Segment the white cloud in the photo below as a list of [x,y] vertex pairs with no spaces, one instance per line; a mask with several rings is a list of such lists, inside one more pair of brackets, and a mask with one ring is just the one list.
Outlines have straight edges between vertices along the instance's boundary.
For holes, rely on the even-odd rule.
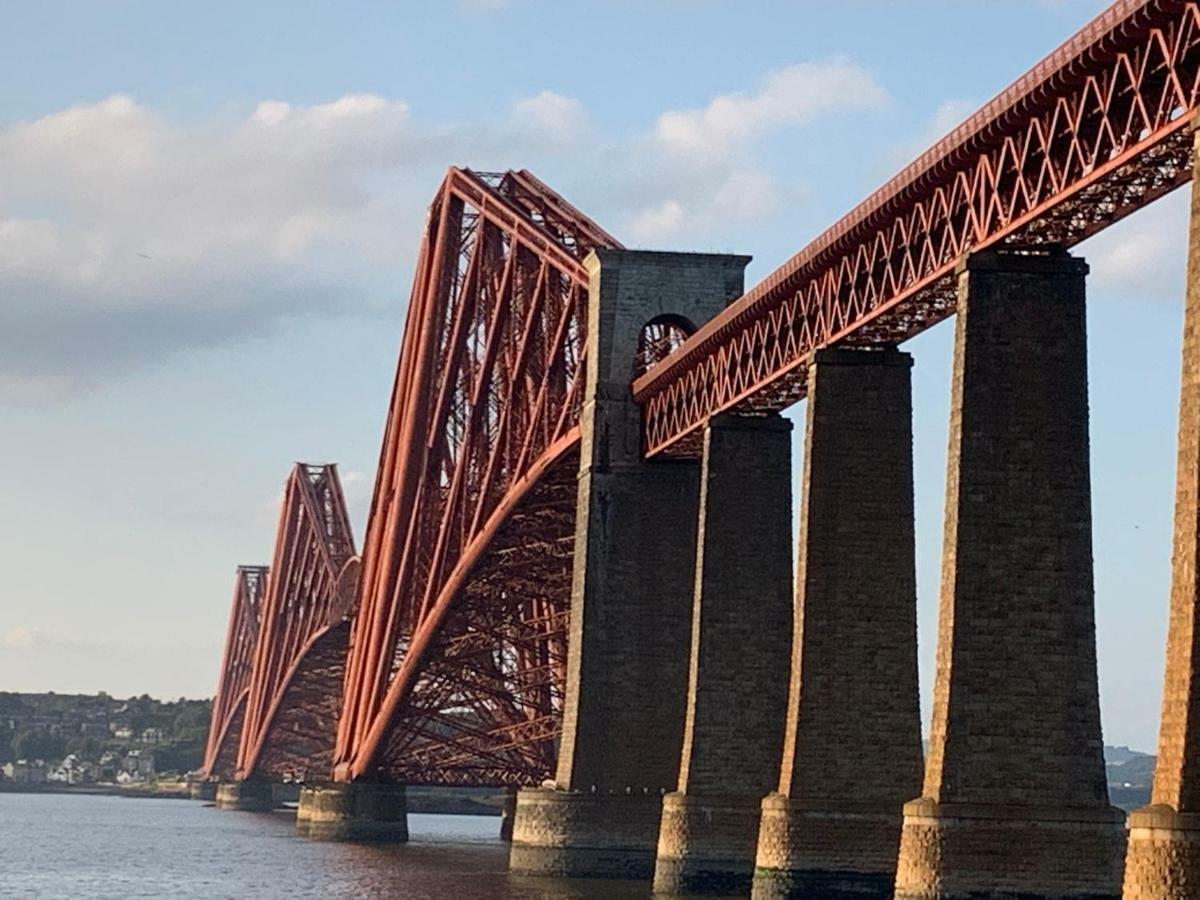
[[678,232],[683,223],[684,217],[683,209],[677,201],[672,199],[655,206],[644,208],[633,218],[631,225],[634,237],[640,240],[649,241],[670,239]]
[[1133,299],[1178,303],[1182,301],[1185,286],[1184,271],[1187,256],[1189,189],[1181,189],[1105,231],[1081,245],[1076,252],[1085,257],[1090,265],[1089,285],[1091,290]]
[[512,121],[514,128],[531,132],[565,144],[577,141],[586,136],[590,129],[589,118],[583,105],[578,99],[566,96],[547,90],[534,96],[517,100],[513,106]]
[[878,177],[881,181],[889,178],[902,168],[910,163],[947,135],[976,111],[980,104],[973,99],[952,98],[940,103],[926,122],[918,127],[911,138],[897,143],[881,154],[877,162]]
[[360,470],[349,470],[340,474],[340,480],[344,489],[348,490],[353,486],[358,486],[367,483],[368,479],[366,473]]
[[779,131],[801,127],[824,115],[833,115],[852,110],[877,109],[888,104],[888,93],[867,71],[841,58],[829,61],[794,64],[769,74],[756,91],[721,94],[701,108],[672,110],[660,114],[651,133],[623,148],[629,199],[636,207],[629,226],[634,238],[651,242],[701,238],[718,232],[733,223],[764,217],[781,208],[782,200],[797,193],[794,185],[779,185],[753,160],[756,143]]
[[975,112],[980,105],[974,101],[962,99],[951,99],[940,104],[936,110],[929,134],[929,143],[936,141],[947,135]]
[[667,111],[633,137],[603,141],[579,99],[549,90],[518,99],[492,123],[444,124],[422,121],[403,100],[362,93],[306,106],[268,99],[243,112],[190,120],[173,118],[120,94],[34,119],[0,124],[0,402],[47,403],[126,371],[161,361],[174,353],[264,332],[295,316],[396,315],[407,284],[406,270],[416,251],[426,206],[448,163],[492,170],[521,165],[548,174],[560,190],[615,233],[650,243],[670,241],[689,246],[726,232],[730,225],[772,214],[795,187],[776,184],[754,160],[756,142],[782,129],[799,127],[820,115],[880,106],[887,96],[869,74],[844,60],[794,65],[768,75],[756,91],[721,94],[702,108]]
[[869,73],[843,59],[828,62],[795,64],[771,73],[756,93],[737,92],[718,96],[702,109],[668,111],[659,117],[655,130],[656,140],[671,153],[709,158],[739,148],[775,129],[804,124],[818,115],[834,110],[880,108],[887,104],[888,94]]
[[19,624],[9,627],[0,633],[0,649],[20,651],[74,645],[75,642],[50,633],[39,627]]
[[373,475],[360,470],[347,470],[339,473],[348,511],[360,553],[362,549],[361,545],[365,538],[365,529],[374,483]]
[[354,507],[369,502],[374,485],[372,476],[362,470],[347,470],[339,473],[343,494],[349,506]]
[[38,639],[38,630],[22,624],[10,627],[0,634],[0,648],[9,649],[26,649],[34,646]]
[[[237,334],[261,331],[286,316],[364,310],[377,281],[412,253],[412,233],[447,153],[434,134],[411,127],[407,105],[368,94],[310,106],[263,102],[245,118],[174,122],[124,95],[73,107],[36,120],[0,125],[0,297],[0,381],[38,395],[72,380],[84,383],[180,348],[218,342]],[[395,174],[410,168],[417,177],[397,181]]]

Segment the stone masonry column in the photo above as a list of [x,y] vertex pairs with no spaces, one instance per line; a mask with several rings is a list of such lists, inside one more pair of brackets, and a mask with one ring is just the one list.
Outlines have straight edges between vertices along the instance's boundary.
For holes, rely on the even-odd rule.
[[209,802],[214,802],[216,798],[218,782],[210,779],[200,779],[191,782],[189,785],[189,793],[190,799]]
[[752,879],[761,798],[777,780],[786,706],[792,622],[790,422],[778,416],[744,416],[725,414],[710,420],[704,437],[687,711],[677,792],[664,796],[654,884],[656,893],[729,893],[748,890]]
[[1200,627],[1200,585],[1197,572],[1200,561],[1200,332],[1200,185],[1193,179],[1184,330],[1171,597],[1165,676],[1158,753],[1151,805],[1131,814],[1124,886],[1125,900],[1189,900],[1200,895],[1200,685],[1198,679]]
[[586,387],[581,422],[582,436],[564,723],[554,787],[522,791],[518,797],[510,862],[511,870],[531,874],[650,877],[653,870],[663,794],[677,786],[687,693],[700,467],[695,462],[647,462],[642,457],[640,411],[630,392],[640,336],[647,323],[666,315],[699,326],[742,293],[745,257],[600,249],[584,260],[590,274]]
[[924,796],[906,805],[896,885],[896,900],[936,898],[1111,898],[1120,893],[1125,817],[1109,805],[1102,752],[1095,645],[1085,315],[1085,262],[1058,250],[1038,253],[980,253],[960,266],[952,396],[936,681]]
[[215,804],[218,809],[259,812],[272,810],[276,807],[271,782],[258,779],[249,779],[240,781],[222,782],[217,785],[215,795]]
[[827,349],[818,352],[810,366],[793,647],[784,747],[776,792],[762,800],[754,898],[891,897],[903,804],[919,789],[922,761],[917,663],[911,383],[911,356],[893,349]]
[[513,788],[506,788],[501,809],[500,840],[507,843],[513,841],[513,829],[517,798],[517,790]]
[[402,843],[408,841],[406,789],[403,784],[356,782],[341,782],[303,787],[300,795],[296,821],[298,833],[316,840],[388,843]]

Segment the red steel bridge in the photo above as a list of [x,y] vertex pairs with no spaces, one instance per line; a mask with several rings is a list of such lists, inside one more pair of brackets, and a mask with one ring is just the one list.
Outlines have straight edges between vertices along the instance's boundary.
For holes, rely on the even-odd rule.
[[205,777],[236,781],[257,777],[278,781],[322,776],[330,769],[333,737],[341,700],[350,625],[357,598],[359,566],[336,466],[295,464],[284,489],[272,567],[244,566],[238,567],[231,617],[203,768]]
[[[431,204],[416,270],[362,555],[361,577],[334,468],[297,466],[290,478],[272,568],[240,568],[205,769],[212,776],[299,775],[421,784],[536,785],[552,774],[563,724],[583,381],[590,349],[585,258],[592,250],[619,247],[618,241],[525,170],[493,174],[451,168]],[[719,315],[688,335],[682,322],[657,322],[645,330],[629,388],[642,409],[644,456],[696,456],[703,425],[717,413],[778,411],[802,399],[813,351],[836,344],[896,345],[953,314],[955,306],[954,268],[966,254],[990,247],[1071,247],[1188,181],[1200,75],[1200,3],[1177,0],[1120,0]]]

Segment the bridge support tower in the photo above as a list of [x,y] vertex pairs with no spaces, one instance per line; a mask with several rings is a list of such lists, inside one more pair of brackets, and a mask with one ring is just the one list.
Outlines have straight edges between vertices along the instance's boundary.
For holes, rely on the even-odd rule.
[[1196,580],[1200,555],[1200,184],[1193,178],[1189,242],[1178,442],[1177,482],[1168,643],[1158,752],[1151,805],[1130,814],[1129,841],[1123,895],[1128,900],[1182,900],[1200,893],[1200,684],[1196,683],[1200,666],[1200,583]]
[[209,779],[203,779],[194,781],[189,784],[189,795],[192,800],[211,802],[215,802],[218,784],[216,781]]
[[687,694],[700,468],[693,462],[647,462],[642,458],[640,411],[629,391],[648,324],[658,320],[693,326],[708,320],[742,292],[747,257],[610,250],[593,251],[584,261],[589,273],[587,378],[581,422],[582,437],[564,727],[554,787],[522,791],[518,796],[510,860],[511,870],[528,874],[648,878],[653,874],[663,794],[677,787]]
[[761,799],[777,778],[782,746],[792,628],[791,509],[791,422],[781,417],[723,414],[710,421],[704,436],[688,695],[678,790],[664,796],[653,888],[660,893],[729,893],[748,890],[752,879]]
[[1102,750],[1095,647],[1085,319],[1085,263],[1061,251],[1033,253],[980,253],[960,266],[934,709],[923,797],[906,805],[895,893],[897,900],[944,898],[1110,898],[1120,894],[1125,815],[1109,806]]
[[754,898],[891,897],[901,825],[901,807],[920,787],[922,758],[916,648],[916,600],[910,355],[889,348],[819,350],[810,366],[792,666],[782,765],[776,771],[778,790],[762,801]]
[[390,843],[402,843],[408,841],[406,788],[402,784],[355,782],[304,786],[301,791],[297,813],[297,830],[301,835],[318,840]]
[[222,782],[217,785],[215,795],[215,803],[218,809],[261,812],[273,810],[276,805],[271,782],[260,779],[249,779],[249,780]]

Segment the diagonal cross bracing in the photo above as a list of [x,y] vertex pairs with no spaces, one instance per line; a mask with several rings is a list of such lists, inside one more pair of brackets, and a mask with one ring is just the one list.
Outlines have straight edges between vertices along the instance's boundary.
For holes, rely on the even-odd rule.
[[900,343],[954,313],[953,269],[964,255],[996,244],[1022,248],[1044,245],[1072,246],[1190,180],[1191,127],[1196,111],[1200,65],[1200,4],[1192,0],[1120,0],[926,153],[696,333],[666,361],[634,381],[634,397],[642,404],[645,454],[695,455],[700,426],[723,410],[779,410],[804,397],[807,365],[815,349],[840,342],[873,345]]
[[259,633],[268,572],[266,566],[240,566],[237,570],[230,618],[217,691],[213,703],[202,773],[206,778],[232,778],[235,772],[247,697]]
[[[574,521],[573,484],[585,357],[587,276],[581,261],[595,247],[618,247],[618,242],[526,171],[489,174],[451,168],[431,205],[416,271],[364,548],[360,614],[356,622],[336,754],[338,778],[390,775],[414,782],[444,783],[482,777],[457,766],[470,755],[487,756],[486,770],[494,783],[536,783],[553,765],[553,739],[561,686],[526,676],[562,657]],[[465,652],[491,641],[491,653]]]
[[247,690],[237,769],[238,778],[261,776],[277,778],[309,772],[329,772],[336,718],[340,707],[349,624],[354,609],[358,567],[350,524],[336,466],[296,463],[285,486],[272,565],[263,604],[251,678]]

